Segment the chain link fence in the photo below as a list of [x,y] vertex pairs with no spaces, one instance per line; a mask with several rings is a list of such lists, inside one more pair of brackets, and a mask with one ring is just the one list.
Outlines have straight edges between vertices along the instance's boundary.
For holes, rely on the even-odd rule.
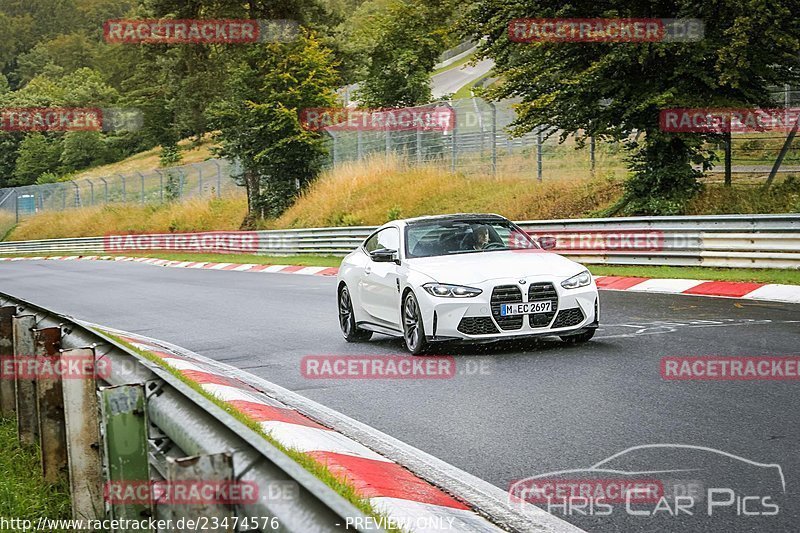
[[369,157],[398,155],[411,164],[437,164],[454,172],[495,176],[522,176],[537,179],[582,177],[597,172],[624,172],[620,145],[590,141],[579,146],[571,135],[564,143],[559,142],[559,132],[548,128],[542,128],[518,137],[512,137],[507,129],[516,117],[512,101],[491,102],[478,98],[467,98],[433,104],[419,108],[450,108],[454,118],[450,127],[445,130],[419,128],[397,129],[355,129],[326,128],[331,167],[335,167],[343,163],[363,160]]
[[203,162],[154,170],[52,183],[0,189],[0,211],[11,212],[17,220],[36,213],[115,203],[160,203],[194,197],[217,197],[238,187],[231,176],[235,172],[234,165],[223,159],[210,159]]

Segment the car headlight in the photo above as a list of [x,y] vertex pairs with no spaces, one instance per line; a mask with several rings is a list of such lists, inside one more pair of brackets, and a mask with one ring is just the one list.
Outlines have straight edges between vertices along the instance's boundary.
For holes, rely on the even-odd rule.
[[435,283],[429,283],[422,286],[426,291],[433,296],[442,297],[467,298],[477,296],[482,293],[481,289],[471,287],[455,285]]
[[591,282],[591,275],[588,270],[587,270],[565,280],[561,284],[561,286],[567,289],[573,289],[583,287],[589,285]]

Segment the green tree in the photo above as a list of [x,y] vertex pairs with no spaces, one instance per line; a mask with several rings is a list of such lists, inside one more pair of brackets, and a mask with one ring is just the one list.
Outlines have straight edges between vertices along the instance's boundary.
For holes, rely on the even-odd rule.
[[432,3],[421,0],[392,0],[387,4],[385,16],[379,15],[370,22],[376,25],[365,30],[374,36],[375,42],[367,51],[369,58],[369,67],[356,95],[361,104],[368,107],[405,107],[427,103],[431,101],[430,74],[439,56],[451,42],[448,22],[452,15],[452,4],[448,1]]
[[[659,110],[674,107],[707,107],[773,106],[768,87],[797,81],[800,76],[797,51],[800,47],[800,20],[795,2],[722,0],[698,3],[692,0],[617,0],[606,2],[581,0],[567,4],[552,0],[476,0],[465,18],[465,27],[471,35],[487,37],[479,55],[492,58],[503,81],[488,92],[492,98],[521,98],[514,130],[518,135],[542,125],[554,126],[567,133],[623,142],[638,133],[641,142],[628,142],[630,175],[624,200],[616,207],[635,214],[678,214],[699,188],[697,167],[706,170],[715,162],[715,156],[701,147],[714,135],[663,133],[659,127]],[[563,18],[695,18],[705,21],[705,37],[697,42],[619,43],[516,43],[509,40],[508,25],[513,18]]]
[[303,108],[331,106],[335,101],[334,89],[338,81],[331,53],[312,34],[304,34],[292,43],[278,44],[243,48],[236,51],[239,62],[231,67],[224,98],[209,109],[209,120],[219,131],[216,138],[220,144],[219,154],[241,164],[243,184],[247,189],[250,218],[276,216],[290,205],[298,190],[312,179],[319,170],[324,152],[320,134],[302,129],[298,115]]
[[41,133],[33,133],[26,136],[20,143],[12,185],[27,185],[35,183],[40,175],[51,172],[59,166],[62,150],[61,139],[47,136]]

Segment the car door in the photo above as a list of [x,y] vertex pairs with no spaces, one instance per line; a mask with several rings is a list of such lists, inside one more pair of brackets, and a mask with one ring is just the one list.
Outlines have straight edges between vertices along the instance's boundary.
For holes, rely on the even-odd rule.
[[[362,307],[377,323],[399,329],[400,301],[398,290],[398,265],[393,262],[377,262],[370,259],[363,270],[359,287],[359,294]],[[368,254],[376,250],[396,250],[399,255],[400,239],[399,229],[395,227],[388,227],[376,233],[365,242],[364,248]]]

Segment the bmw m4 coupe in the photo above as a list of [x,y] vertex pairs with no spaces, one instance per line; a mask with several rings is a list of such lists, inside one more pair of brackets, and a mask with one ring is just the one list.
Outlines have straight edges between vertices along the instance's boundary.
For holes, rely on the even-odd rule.
[[503,339],[555,335],[567,342],[580,343],[590,340],[599,324],[599,296],[593,277],[582,265],[549,251],[556,245],[552,238],[534,239],[509,220],[494,214],[457,214],[392,221],[380,227],[342,261],[337,284],[339,323],[345,339],[352,342],[369,340],[374,332],[403,337],[409,352],[421,355],[432,342],[453,341],[487,342]]

